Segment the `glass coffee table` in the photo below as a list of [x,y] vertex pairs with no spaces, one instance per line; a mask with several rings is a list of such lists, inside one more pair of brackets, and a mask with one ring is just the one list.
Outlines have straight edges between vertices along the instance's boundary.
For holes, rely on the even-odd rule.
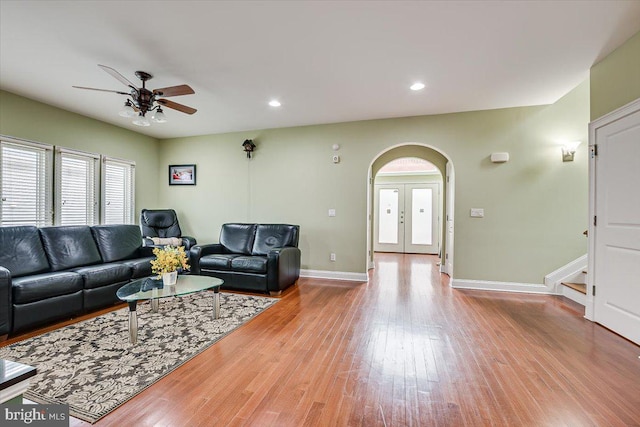
[[163,298],[179,296],[195,293],[210,289],[213,289],[214,303],[214,319],[218,319],[220,315],[220,288],[224,281],[218,278],[206,276],[188,275],[178,275],[176,285],[164,286],[162,280],[149,277],[133,281],[125,285],[118,290],[116,294],[119,299],[128,303],[129,307],[129,328],[130,342],[134,345],[137,341],[137,316],[136,312],[137,302],[143,300],[151,300],[151,307],[153,312],[157,312],[159,307],[159,299]]

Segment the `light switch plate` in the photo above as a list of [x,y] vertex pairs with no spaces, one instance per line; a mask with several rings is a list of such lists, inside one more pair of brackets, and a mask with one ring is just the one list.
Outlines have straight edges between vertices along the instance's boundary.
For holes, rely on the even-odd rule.
[[334,209],[329,209],[328,212],[328,216],[331,217],[335,217],[336,215],[336,210]]
[[484,217],[484,209],[482,208],[471,208],[470,212],[470,216],[473,217],[481,218]]

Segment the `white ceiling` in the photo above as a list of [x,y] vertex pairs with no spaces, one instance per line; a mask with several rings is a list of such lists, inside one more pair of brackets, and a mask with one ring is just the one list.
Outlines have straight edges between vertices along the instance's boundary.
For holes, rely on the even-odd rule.
[[[277,1],[0,1],[0,85],[2,89],[158,138],[164,138],[257,129],[511,107],[553,103],[585,79],[591,66],[640,30],[640,1]],[[188,83],[196,93],[169,99],[199,109],[193,117],[167,108],[168,123],[139,128],[117,114],[124,102],[123,95],[73,89],[74,85],[126,91],[126,87],[96,66],[109,65],[136,83],[135,70],[144,70],[154,75],[148,86],[154,88]],[[423,81],[427,87],[418,93],[407,89],[415,81]],[[272,97],[281,100],[282,107],[275,109],[266,104]]]

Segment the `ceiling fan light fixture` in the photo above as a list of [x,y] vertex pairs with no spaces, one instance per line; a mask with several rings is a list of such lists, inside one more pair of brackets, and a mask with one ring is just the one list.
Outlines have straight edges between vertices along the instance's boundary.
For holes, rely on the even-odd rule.
[[135,117],[136,113],[130,101],[131,100],[127,100],[124,105],[122,109],[120,110],[119,115],[123,117]]
[[167,119],[162,109],[163,108],[158,107],[158,108],[153,114],[151,118],[151,120],[157,123],[163,123],[167,122]]
[[141,114],[143,113],[139,113],[138,117],[132,121],[133,124],[144,127],[150,126],[151,123],[150,122],[146,117]]

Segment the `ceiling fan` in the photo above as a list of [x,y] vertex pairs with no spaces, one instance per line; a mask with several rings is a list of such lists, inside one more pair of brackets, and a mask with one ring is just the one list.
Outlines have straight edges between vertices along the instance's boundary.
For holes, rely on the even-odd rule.
[[167,121],[161,106],[169,108],[188,114],[194,114],[197,110],[191,107],[184,105],[162,98],[182,95],[195,94],[194,90],[186,84],[150,90],[146,88],[146,82],[154,76],[144,71],[136,71],[135,74],[142,82],[142,87],[138,87],[113,68],[102,65],[97,65],[102,69],[125,85],[130,88],[130,92],[77,86],[72,86],[75,88],[114,93],[129,96],[123,108],[118,114],[124,117],[135,117],[133,123],[140,126],[150,126],[150,121],[146,116],[147,112],[151,112],[151,120],[158,123],[163,123]]

